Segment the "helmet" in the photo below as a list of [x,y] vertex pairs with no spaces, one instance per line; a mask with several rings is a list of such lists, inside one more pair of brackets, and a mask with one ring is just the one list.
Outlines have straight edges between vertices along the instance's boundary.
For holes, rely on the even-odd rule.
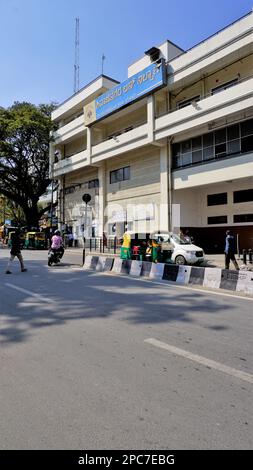
[[55,230],[54,235],[56,235],[60,236],[60,230]]

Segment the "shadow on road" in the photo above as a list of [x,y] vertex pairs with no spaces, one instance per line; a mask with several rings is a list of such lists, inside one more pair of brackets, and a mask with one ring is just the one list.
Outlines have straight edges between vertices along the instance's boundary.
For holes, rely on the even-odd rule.
[[220,324],[217,315],[226,310],[232,311],[233,306],[227,298],[217,297],[210,298],[205,292],[188,291],[181,289],[176,290],[169,284],[164,287],[148,282],[142,282],[129,277],[100,274],[76,268],[67,270],[73,263],[64,262],[59,266],[48,268],[45,261],[27,261],[26,263],[28,269],[27,273],[16,273],[2,277],[0,292],[2,298],[0,315],[2,326],[0,333],[0,340],[2,344],[19,343],[29,339],[29,337],[35,329],[47,328],[54,325],[62,325],[77,320],[96,319],[106,319],[116,314],[119,321],[135,324],[153,324],[164,323],[164,325],[174,322],[195,323],[198,319],[198,313],[205,313],[214,320],[214,324],[207,327],[218,332],[230,328]]

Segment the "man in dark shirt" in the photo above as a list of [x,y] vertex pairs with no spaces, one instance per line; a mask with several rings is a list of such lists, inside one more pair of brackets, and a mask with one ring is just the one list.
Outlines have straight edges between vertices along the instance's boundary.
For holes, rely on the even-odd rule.
[[6,271],[6,274],[11,274],[10,267],[10,265],[13,261],[16,256],[19,260],[21,268],[21,272],[24,272],[28,270],[24,267],[24,265],[23,258],[21,252],[21,248],[20,231],[16,229],[16,232],[12,234],[11,241],[10,259],[9,260]]
[[232,261],[234,265],[236,270],[239,270],[239,267],[237,262],[235,258],[236,249],[235,238],[232,232],[233,231],[227,230],[226,234],[225,245],[225,251],[224,249],[225,255],[225,269],[229,269],[230,260]]

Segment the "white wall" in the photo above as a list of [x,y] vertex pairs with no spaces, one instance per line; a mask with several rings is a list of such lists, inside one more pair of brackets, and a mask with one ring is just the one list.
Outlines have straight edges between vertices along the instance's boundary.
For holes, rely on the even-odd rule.
[[[239,203],[233,204],[233,191],[252,189],[253,187],[253,177],[248,177],[250,178],[241,179],[237,181],[225,181],[220,184],[214,184],[193,189],[173,191],[173,203],[181,204],[181,226],[194,227],[203,227],[214,226],[207,224],[207,217],[227,215],[228,217],[228,225],[233,225],[233,215],[253,213],[253,202]],[[207,195],[222,193],[227,192],[228,203],[223,205],[207,206]],[[249,223],[244,225],[253,225]],[[241,223],[236,225],[242,225]]]

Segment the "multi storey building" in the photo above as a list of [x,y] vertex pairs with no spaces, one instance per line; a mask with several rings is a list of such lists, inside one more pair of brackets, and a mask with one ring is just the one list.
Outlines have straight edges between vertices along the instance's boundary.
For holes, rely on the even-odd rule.
[[141,231],[189,229],[198,244],[208,252],[222,251],[225,231],[230,227],[237,234],[241,248],[253,248],[253,14],[252,12],[185,52],[169,41],[150,49],[138,60],[128,67],[128,79],[121,84],[103,74],[62,103],[52,114],[52,118],[58,125],[51,148],[52,177],[59,180],[60,186],[58,216],[61,224],[68,224],[81,240],[84,219],[82,195],[88,192],[91,196],[85,230],[91,236],[121,234],[127,222],[129,230]]

